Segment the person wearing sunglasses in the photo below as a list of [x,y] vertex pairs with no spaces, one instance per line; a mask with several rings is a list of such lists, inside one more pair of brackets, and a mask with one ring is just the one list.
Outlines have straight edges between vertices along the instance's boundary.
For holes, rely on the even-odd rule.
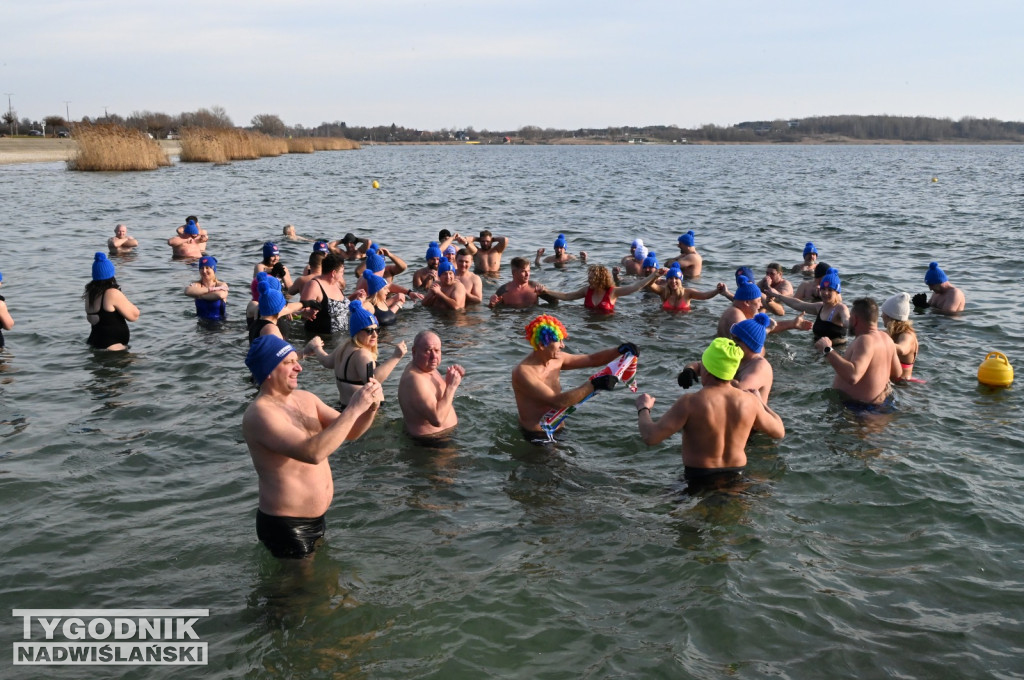
[[398,342],[389,358],[378,364],[379,323],[375,315],[366,310],[360,300],[354,300],[349,303],[349,328],[350,338],[345,342],[340,344],[329,354],[323,350],[322,346],[314,348],[317,358],[324,367],[334,370],[340,401],[343,408],[347,406],[356,392],[372,378],[376,378],[382,384],[390,375],[407,351],[405,341]]

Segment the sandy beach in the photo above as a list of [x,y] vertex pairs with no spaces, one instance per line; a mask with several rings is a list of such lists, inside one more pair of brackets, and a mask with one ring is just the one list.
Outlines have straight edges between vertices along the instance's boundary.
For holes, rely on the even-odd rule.
[[[77,151],[77,145],[73,139],[0,138],[0,165],[5,164],[45,162],[65,161],[72,157]],[[181,147],[178,141],[158,140],[160,145],[168,155],[180,155]]]

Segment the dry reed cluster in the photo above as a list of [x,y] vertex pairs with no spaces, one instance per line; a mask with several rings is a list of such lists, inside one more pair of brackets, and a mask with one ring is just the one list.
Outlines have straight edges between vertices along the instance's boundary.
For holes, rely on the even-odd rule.
[[291,138],[287,139],[288,153],[314,153],[314,146],[311,138],[307,137],[302,137],[300,138]]
[[138,130],[127,128],[114,124],[75,124],[72,133],[78,148],[78,154],[67,162],[68,170],[91,171],[120,171],[153,170],[159,167],[171,165],[171,161],[155,141]]
[[360,149],[360,145],[354,141],[346,138],[320,137],[311,138],[313,144],[313,148],[318,151],[329,150],[347,150]]
[[183,128],[181,135],[181,151],[180,158],[181,162],[227,162],[233,160],[246,160],[269,156],[277,156],[287,153],[312,153],[316,150],[347,150],[360,148],[358,144],[345,138],[321,138],[307,137],[287,139],[272,137],[262,133],[232,128],[228,129],[202,128]]

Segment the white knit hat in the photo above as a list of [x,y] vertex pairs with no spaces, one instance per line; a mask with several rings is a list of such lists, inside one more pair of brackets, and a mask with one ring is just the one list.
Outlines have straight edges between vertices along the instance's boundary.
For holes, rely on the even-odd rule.
[[881,310],[883,314],[894,320],[905,321],[909,320],[911,295],[905,292],[901,292],[887,299],[882,305]]

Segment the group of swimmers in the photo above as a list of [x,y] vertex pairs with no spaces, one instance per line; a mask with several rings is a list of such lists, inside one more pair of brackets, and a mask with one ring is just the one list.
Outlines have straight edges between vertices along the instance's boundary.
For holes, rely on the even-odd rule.
[[[281,260],[278,244],[267,241],[254,268],[246,314],[250,345],[246,362],[259,389],[243,420],[243,432],[259,477],[260,495],[257,529],[260,539],[279,557],[308,555],[323,534],[323,517],[334,493],[327,457],[342,444],[368,431],[383,397],[382,386],[408,352],[405,342],[394,342],[391,354],[381,361],[378,344],[381,328],[394,324],[401,309],[411,301],[436,310],[458,311],[485,303],[483,277],[494,281],[511,239],[484,231],[473,238],[444,230],[427,246],[424,266],[413,272],[409,288],[395,280],[410,268],[400,256],[370,239],[349,234],[335,241],[307,239],[287,225],[284,238],[313,243],[305,270],[295,278]],[[835,375],[834,385],[853,406],[885,408],[894,381],[911,380],[919,343],[909,318],[912,305],[951,314],[964,309],[964,295],[933,262],[923,277],[932,295],[897,293],[878,306],[870,297],[845,305],[839,271],[818,260],[817,247],[808,242],[801,262],[787,270],[804,278],[797,287],[785,279],[786,268],[773,261],[759,278],[747,267],[737,268],[734,289],[722,283],[703,291],[689,285],[702,274],[702,259],[691,230],[677,239],[679,254],[663,262],[638,238],[614,268],[588,262],[587,252],[569,253],[564,235],[558,235],[551,255],[542,247],[531,258],[512,257],[510,278],[485,299],[489,307],[525,308],[546,302],[581,300],[595,314],[613,314],[618,298],[644,291],[656,296],[665,312],[690,312],[692,302],[724,295],[731,303],[719,318],[715,337],[698,361],[684,367],[677,380],[685,390],[699,383],[702,389],[684,394],[657,420],[651,414],[655,399],[645,394],[636,399],[638,427],[644,441],[652,445],[681,430],[684,475],[689,482],[725,481],[743,470],[747,436],[755,429],[773,437],[785,436],[782,420],[768,405],[774,374],[763,352],[767,334],[790,330],[809,331]],[[568,330],[554,315],[541,314],[524,329],[532,351],[512,370],[511,383],[520,427],[529,442],[548,442],[554,433],[540,426],[546,414],[575,405],[595,392],[614,388],[616,376],[600,372],[576,387],[562,390],[561,370],[597,368],[624,354],[638,356],[641,350],[630,342],[582,356],[563,351]],[[435,332],[423,331],[412,340],[412,359],[401,375],[397,397],[406,428],[413,437],[433,439],[449,435],[459,422],[453,401],[466,370],[456,363],[441,372],[442,340]],[[97,349],[124,350],[129,342],[128,324],[141,315],[116,283],[114,263],[103,252],[96,253],[84,297],[90,345]],[[202,320],[224,319],[229,286],[217,277],[217,258],[205,253],[210,236],[191,215],[167,242],[176,257],[197,261],[199,277],[185,288]],[[340,412],[297,386],[302,356],[314,357],[334,374],[342,408]],[[531,264],[564,266],[576,260],[587,265],[587,283],[567,291],[552,290],[531,279]],[[110,254],[130,252],[139,243],[119,224],[107,245]],[[298,350],[285,339],[289,320],[301,321],[309,340]],[[15,324],[0,295],[0,329],[9,330]],[[331,352],[324,348],[324,335],[348,334]],[[356,284],[347,292],[345,266],[355,267]],[[786,306],[799,313],[783,320]],[[886,331],[877,328],[879,312]],[[846,344],[843,355],[832,347]]]
[[[694,488],[716,488],[737,479],[746,465],[745,443],[753,429],[778,439],[786,435],[782,419],[767,405],[774,372],[763,354],[767,334],[787,330],[811,330],[824,359],[835,372],[834,385],[854,407],[885,408],[893,381],[910,379],[918,342],[909,318],[911,303],[951,313],[963,309],[963,295],[934,262],[925,275],[931,298],[899,293],[885,300],[880,310],[888,332],[878,329],[879,306],[870,298],[857,299],[849,309],[841,300],[842,284],[837,270],[817,261],[817,250],[811,242],[804,248],[804,260],[790,270],[807,278],[795,291],[778,263],[771,263],[760,282],[746,266],[737,270],[735,292],[721,283],[704,294],[681,284],[699,275],[702,264],[691,231],[679,238],[680,255],[662,267],[637,239],[614,273],[599,265],[589,266],[587,286],[568,292],[552,291],[530,280],[530,260],[512,258],[512,280],[500,286],[489,299],[489,306],[529,307],[541,300],[583,300],[595,313],[612,314],[618,297],[647,289],[659,296],[666,311],[686,311],[690,300],[724,295],[733,302],[719,320],[717,335],[696,362],[682,369],[677,380],[685,390],[700,382],[701,390],[685,393],[657,420],[652,415],[655,399],[644,393],[636,401],[640,437],[651,446],[682,430],[684,477]],[[350,304],[350,350],[343,374],[353,358],[366,368],[347,384],[341,414],[297,386],[299,352],[276,333],[255,338],[246,361],[259,385],[258,396],[246,413],[243,430],[260,479],[260,501],[257,517],[257,535],[277,557],[304,557],[314,550],[325,529],[324,517],[334,488],[327,458],[343,441],[352,440],[367,430],[383,397],[382,382],[405,352],[404,344],[375,372],[379,321],[356,294]],[[524,334],[533,350],[512,370],[511,381],[520,429],[531,443],[551,441],[553,432],[540,426],[550,412],[572,407],[597,391],[613,389],[617,376],[602,370],[575,388],[562,390],[561,370],[600,367],[621,355],[638,356],[641,350],[630,342],[583,356],[564,352],[568,331],[556,317],[544,313],[528,323]],[[416,437],[444,437],[458,424],[452,398],[466,371],[456,364],[441,373],[441,338],[424,330],[413,341],[412,359],[399,382],[398,398],[407,430]],[[431,294],[442,308],[462,309],[473,280],[463,284],[447,257],[444,233],[426,249],[426,266],[414,273],[414,285],[428,291],[420,298],[425,304]],[[478,240],[447,234],[464,246],[451,255],[475,263],[480,274],[493,275],[509,240],[483,232]],[[312,347],[325,366],[336,366],[348,350],[339,348],[325,362],[322,345]],[[795,319],[776,321],[760,309],[783,314],[783,304],[801,312]],[[560,234],[551,263],[572,262]],[[391,282],[388,291],[403,296],[415,293]],[[371,259],[375,247],[366,239],[362,259]],[[619,276],[638,276],[632,284],[620,285]],[[370,261],[362,269],[380,271],[380,262]],[[833,351],[834,344],[847,344],[845,356]],[[296,423],[295,413],[305,413],[305,423]],[[815,321],[802,319],[805,312],[815,312]],[[535,264],[545,255],[538,249]]]

